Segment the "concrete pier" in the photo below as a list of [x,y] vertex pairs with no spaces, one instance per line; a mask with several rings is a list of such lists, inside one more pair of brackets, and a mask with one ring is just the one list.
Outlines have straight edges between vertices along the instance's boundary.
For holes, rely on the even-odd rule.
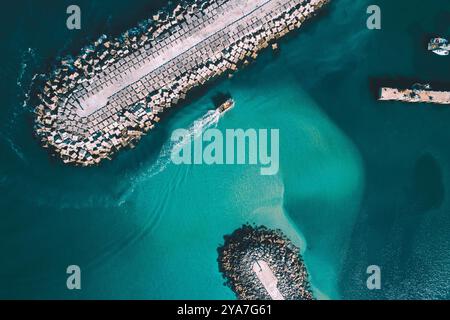
[[310,286],[308,272],[300,254],[300,249],[293,244],[280,230],[272,230],[262,226],[243,225],[242,227],[235,230],[232,234],[224,236],[224,243],[218,249],[218,257],[219,269],[223,275],[226,285],[234,292],[239,300],[309,300],[314,299]]
[[105,36],[96,41],[90,49],[86,50],[72,61],[62,61],[61,65],[47,82],[39,96],[41,102],[36,108],[36,133],[45,147],[50,147],[64,162],[82,165],[91,165],[110,158],[111,154],[137,141],[159,121],[158,114],[184,99],[190,90],[227,71],[234,71],[241,65],[257,57],[257,53],[290,31],[299,27],[329,0],[199,0],[185,7],[178,6],[171,12],[156,14],[144,30],[137,34],[128,31],[121,39],[109,39]]
[[445,104],[450,104],[450,92],[448,91],[417,90],[409,89],[399,89],[395,88],[383,87],[380,91],[380,95],[379,100],[393,100],[406,102],[413,103],[422,103]]
[[[110,98],[115,94],[136,82],[145,76],[154,72],[168,62],[186,53],[200,44],[204,42],[209,42],[209,39],[222,30],[227,28],[235,32],[240,20],[252,13],[257,9],[271,10],[275,2],[268,0],[259,0],[247,1],[235,0],[224,6],[227,10],[226,14],[220,15],[215,19],[204,19],[205,21],[192,31],[192,35],[159,50],[153,50],[154,52],[147,54],[142,61],[142,63],[137,64],[137,68],[126,76],[113,78],[105,87],[89,96],[83,97],[80,101],[80,106],[77,111],[78,115],[82,117],[88,116],[97,110],[105,106]],[[211,52],[216,54],[217,49]],[[241,1],[241,3],[236,2]]]
[[254,262],[252,269],[256,274],[258,278],[261,282],[269,295],[273,300],[285,300],[284,298],[278,289],[277,286],[278,281],[276,277],[273,273],[268,264],[262,260]]

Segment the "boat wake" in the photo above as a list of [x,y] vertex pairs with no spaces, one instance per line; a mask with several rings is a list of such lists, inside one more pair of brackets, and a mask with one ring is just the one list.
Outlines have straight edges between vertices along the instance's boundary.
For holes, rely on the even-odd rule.
[[157,160],[148,170],[145,174],[141,175],[142,180],[146,180],[150,178],[163,171],[171,161],[171,155],[174,151],[178,150],[188,143],[190,143],[199,137],[200,137],[204,130],[211,127],[215,127],[218,122],[220,117],[220,113],[216,110],[209,110],[206,114],[196,121],[188,128],[186,133],[180,141],[174,141],[170,140],[165,143],[162,148],[158,156]]
[[193,124],[187,131],[180,141],[175,142],[171,141],[167,146],[168,150],[169,161],[170,159],[170,155],[175,151],[179,150],[188,143],[190,143],[196,139],[201,136],[204,130],[212,127],[216,127],[220,117],[220,112],[217,110],[209,110],[203,117],[198,120],[196,120]]
[[185,145],[185,144],[190,143],[202,135],[205,129],[216,127],[220,117],[220,112],[217,110],[210,110],[200,118],[193,122],[193,123],[187,130],[186,134],[178,141],[169,140],[163,145],[159,154],[155,162],[148,168],[139,173],[137,177],[133,181],[132,186],[126,194],[124,195],[119,203],[122,205],[133,191],[135,186],[151,178],[164,171],[171,162],[171,154]]

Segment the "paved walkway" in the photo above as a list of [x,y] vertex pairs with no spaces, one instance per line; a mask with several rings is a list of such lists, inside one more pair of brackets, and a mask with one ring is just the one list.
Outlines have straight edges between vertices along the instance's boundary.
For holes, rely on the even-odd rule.
[[109,97],[137,81],[146,75],[154,71],[168,62],[184,53],[190,49],[205,41],[218,32],[234,24],[239,25],[239,21],[256,10],[265,6],[270,7],[277,7],[290,0],[231,0],[227,3],[227,7],[231,8],[222,15],[218,15],[214,17],[213,21],[199,26],[195,30],[193,34],[170,46],[165,47],[159,50],[157,56],[148,57],[143,65],[139,68],[133,71],[104,88],[95,94],[80,100],[80,108],[77,109],[77,114],[81,117],[85,117],[93,113],[107,104]]
[[380,100],[395,100],[414,103],[424,102],[425,103],[446,104],[450,104],[450,91],[438,91],[424,90],[416,91],[409,89],[404,90],[400,90],[395,88],[386,88],[381,88]]
[[258,260],[253,264],[252,268],[270,296],[274,300],[285,300],[280,292],[277,287],[277,283],[278,281],[269,266],[266,262],[262,260]]

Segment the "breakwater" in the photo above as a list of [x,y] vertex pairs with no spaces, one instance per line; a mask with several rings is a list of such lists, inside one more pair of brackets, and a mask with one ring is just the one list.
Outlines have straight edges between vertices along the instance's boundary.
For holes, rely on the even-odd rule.
[[43,86],[38,94],[39,102],[36,108],[35,132],[44,147],[48,147],[65,162],[84,166],[96,164],[126,146],[132,146],[161,119],[157,115],[185,98],[190,90],[226,72],[235,70],[258,56],[258,52],[289,32],[301,26],[303,22],[329,1],[327,0],[212,0],[191,2],[179,5],[170,11],[161,11],[137,30],[128,31],[116,40],[103,36],[76,58],[63,60]]
[[388,100],[392,100],[413,103],[422,103],[445,104],[450,104],[450,91],[437,91],[422,89],[400,89],[394,88],[384,87],[380,89],[380,95],[379,100],[384,101]]
[[308,274],[297,247],[278,230],[270,230],[263,226],[257,227],[245,225],[224,238],[224,245],[218,248],[219,258],[218,257],[219,268],[226,280],[225,284],[233,290],[239,299],[246,300],[262,300],[275,299],[298,300],[309,300],[313,298],[308,279]]

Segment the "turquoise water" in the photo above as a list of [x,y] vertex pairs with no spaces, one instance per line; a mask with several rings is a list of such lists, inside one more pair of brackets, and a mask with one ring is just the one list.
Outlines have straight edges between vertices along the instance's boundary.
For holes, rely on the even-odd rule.
[[[217,264],[217,247],[225,236],[246,221],[282,229],[302,250],[316,295],[321,298],[449,298],[450,240],[447,231],[450,225],[448,195],[450,152],[448,148],[450,110],[443,107],[378,103],[374,100],[373,84],[376,79],[405,78],[446,83],[449,78],[450,60],[429,54],[423,50],[427,38],[435,34],[450,35],[450,5],[444,1],[376,1],[382,9],[382,30],[370,31],[365,28],[366,10],[371,1],[337,0],[311,24],[282,40],[280,53],[264,52],[255,63],[240,71],[231,79],[222,79],[195,93],[188,104],[177,109],[133,150],[121,152],[114,160],[95,168],[76,168],[64,166],[45,151],[33,137],[31,108],[26,97],[33,75],[45,71],[58,55],[73,52],[102,33],[118,33],[147,17],[164,2],[81,1],[83,30],[74,32],[65,29],[65,9],[69,2],[44,6],[28,1],[12,5],[3,19],[2,38],[10,44],[3,49],[0,69],[2,106],[0,110],[0,204],[1,212],[0,235],[0,298],[42,298],[233,299],[234,295],[223,283]],[[236,101],[236,107],[213,125],[222,131],[228,128],[272,128],[280,130],[280,172],[274,176],[261,176],[257,166],[174,166],[169,160],[170,134],[176,128],[191,128],[196,119],[207,119],[214,94],[229,91]],[[382,290],[374,292],[365,289],[366,269],[372,263],[382,268]],[[67,291],[65,268],[75,263],[82,268],[82,291]]]

